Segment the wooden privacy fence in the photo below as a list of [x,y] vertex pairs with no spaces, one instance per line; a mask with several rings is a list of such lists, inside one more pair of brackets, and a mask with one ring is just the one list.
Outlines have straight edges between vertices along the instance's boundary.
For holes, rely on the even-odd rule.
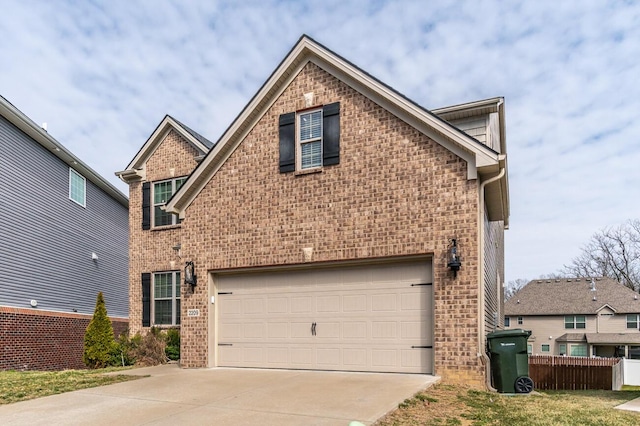
[[534,383],[535,389],[542,390],[585,390],[592,389],[619,390],[622,385],[622,365],[620,358],[599,358],[577,357],[533,355],[529,357],[529,374]]

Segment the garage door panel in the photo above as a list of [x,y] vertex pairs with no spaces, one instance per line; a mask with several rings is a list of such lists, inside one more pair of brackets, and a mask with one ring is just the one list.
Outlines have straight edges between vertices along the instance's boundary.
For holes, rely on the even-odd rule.
[[351,321],[347,320],[342,323],[342,336],[344,339],[355,340],[363,340],[367,338],[367,321]]
[[274,314],[289,313],[289,299],[286,297],[269,297],[267,300],[267,312],[270,314]]
[[311,296],[296,296],[291,298],[291,313],[309,313],[314,311],[314,298]]
[[431,267],[428,261],[393,265],[387,264],[327,269],[284,271],[262,274],[214,275],[218,296],[218,352],[218,365],[269,368],[292,368],[361,371],[428,373],[432,371],[432,348],[416,349],[411,347],[430,347],[432,343],[432,286],[426,285],[431,279]]
[[348,294],[343,296],[343,313],[349,313],[353,312],[358,313],[365,312],[367,308],[367,298],[366,294]]

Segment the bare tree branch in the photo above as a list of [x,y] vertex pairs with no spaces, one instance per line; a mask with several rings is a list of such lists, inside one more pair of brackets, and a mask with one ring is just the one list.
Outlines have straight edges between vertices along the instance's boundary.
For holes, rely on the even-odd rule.
[[571,264],[564,267],[564,273],[575,277],[592,277],[601,276],[611,278],[636,291],[640,290],[640,219],[630,220],[615,228],[606,228],[593,235],[588,243],[582,247],[580,255],[572,260]]

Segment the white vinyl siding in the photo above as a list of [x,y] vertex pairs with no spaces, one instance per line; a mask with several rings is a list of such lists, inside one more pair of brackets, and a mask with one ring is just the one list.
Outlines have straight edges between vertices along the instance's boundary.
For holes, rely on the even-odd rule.
[[86,207],[86,179],[80,174],[72,168],[69,168],[69,199],[75,202],[83,207]]

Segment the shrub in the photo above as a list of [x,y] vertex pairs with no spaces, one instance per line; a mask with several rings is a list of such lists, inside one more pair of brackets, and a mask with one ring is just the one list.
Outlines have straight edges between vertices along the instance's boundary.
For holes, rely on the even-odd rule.
[[95,310],[92,318],[85,332],[84,341],[83,362],[90,368],[102,368],[110,365],[116,351],[116,343],[114,338],[114,334],[111,322],[108,316],[102,292],[98,292]]
[[177,329],[169,329],[166,333],[166,345],[165,352],[168,358],[175,361],[180,359],[180,331]]
[[151,366],[165,363],[167,359],[165,352],[166,342],[163,334],[161,330],[153,326],[143,337],[139,333],[131,339],[132,343],[129,355],[136,365],[145,366]]

